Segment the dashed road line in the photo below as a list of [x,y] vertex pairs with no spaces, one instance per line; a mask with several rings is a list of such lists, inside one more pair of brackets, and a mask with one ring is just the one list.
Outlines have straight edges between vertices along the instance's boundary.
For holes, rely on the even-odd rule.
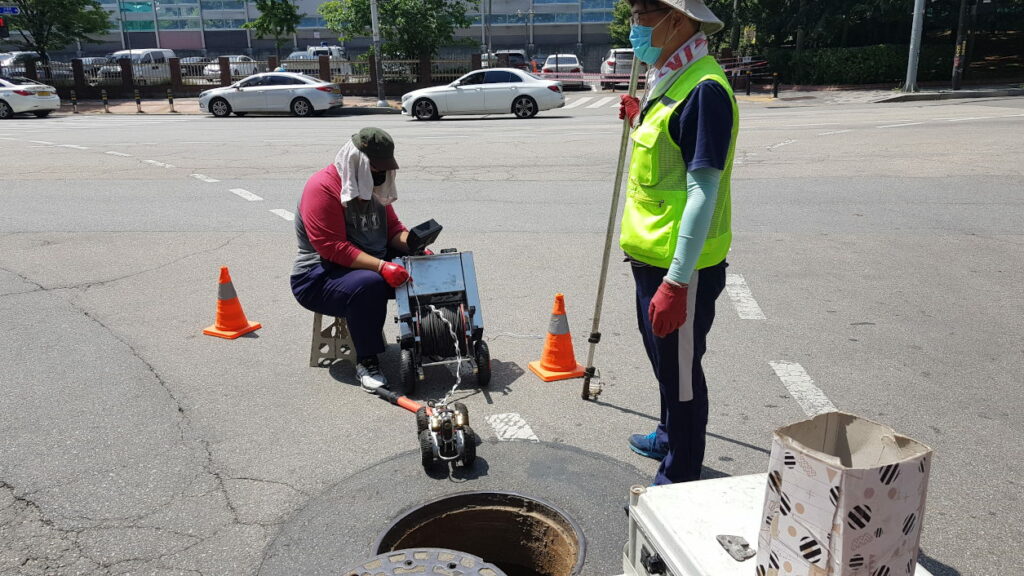
[[812,416],[837,410],[835,406],[827,397],[814,383],[802,366],[798,363],[782,361],[771,361],[770,365],[789,392],[808,416]]
[[231,192],[246,200],[251,201],[262,201],[263,198],[244,189],[239,188],[230,189],[230,193]]
[[727,274],[726,283],[726,290],[738,314],[741,319],[762,320],[766,319],[766,317],[754,298],[743,276],[738,274]]
[[35,140],[30,140],[29,142],[37,144],[46,145],[54,145],[54,142]]
[[785,140],[783,142],[771,145],[767,147],[768,150],[772,150],[780,147],[794,143],[797,140]]
[[604,97],[589,105],[585,107],[589,109],[594,109],[602,107],[613,101],[616,98],[612,97]]
[[196,173],[189,175],[198,180],[209,183],[216,183],[220,181],[210,177],[203,174]]
[[984,116],[982,117],[975,117],[955,118],[949,119],[946,121],[951,122],[966,121],[982,119],[986,119],[993,118],[992,116]]
[[839,134],[851,132],[854,131],[851,129],[846,129],[842,130],[830,131],[817,134],[819,136],[823,136]]
[[142,160],[142,162],[155,166],[159,167],[168,168],[173,168],[176,166],[169,164],[153,160],[147,160]]
[[879,129],[899,127],[919,125],[924,124],[924,122],[911,122],[909,123],[905,123],[886,125],[877,126]]
[[105,154],[122,157],[130,157],[133,155],[125,153],[116,151],[106,151]]
[[61,147],[62,147],[80,150],[87,150],[90,148],[88,147],[82,146],[75,144],[61,144],[56,146]]
[[527,422],[517,413],[506,413],[502,414],[497,414],[486,417],[486,421],[494,430],[499,441],[520,441],[539,442],[539,438],[535,434]]
[[287,210],[281,209],[271,209],[270,212],[288,221],[294,221],[294,213]]

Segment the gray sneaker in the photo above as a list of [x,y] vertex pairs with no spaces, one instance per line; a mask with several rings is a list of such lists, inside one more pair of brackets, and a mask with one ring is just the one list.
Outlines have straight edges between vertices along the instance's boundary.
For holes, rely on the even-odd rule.
[[358,359],[356,366],[356,373],[364,392],[373,393],[379,388],[387,388],[388,385],[387,380],[380,370],[378,357],[374,356]]

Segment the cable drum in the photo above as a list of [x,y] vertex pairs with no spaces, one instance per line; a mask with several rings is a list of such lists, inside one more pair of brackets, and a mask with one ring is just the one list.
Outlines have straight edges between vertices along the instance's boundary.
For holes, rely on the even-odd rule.
[[[458,338],[460,355],[467,356],[469,352],[465,336],[466,324],[464,316],[459,309],[448,307],[437,307],[435,312],[425,308],[420,310],[420,319],[421,353],[425,356],[450,357],[455,355],[455,345],[451,332],[453,328]],[[445,319],[443,321],[438,313]]]

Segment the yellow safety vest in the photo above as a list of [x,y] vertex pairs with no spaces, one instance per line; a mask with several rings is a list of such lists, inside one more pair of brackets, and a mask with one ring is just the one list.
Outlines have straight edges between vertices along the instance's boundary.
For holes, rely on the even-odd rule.
[[669,123],[676,108],[682,104],[697,85],[706,80],[713,80],[722,85],[730,96],[733,119],[730,143],[725,168],[721,176],[714,212],[696,270],[719,264],[726,258],[731,242],[731,216],[730,181],[739,123],[738,108],[729,83],[722,69],[711,56],[704,56],[689,66],[657,102],[649,106],[641,124],[631,134],[633,145],[627,185],[627,195],[621,224],[620,247],[635,260],[666,269],[670,267],[677,245],[681,218],[686,201],[686,166],[680,147],[670,137]]

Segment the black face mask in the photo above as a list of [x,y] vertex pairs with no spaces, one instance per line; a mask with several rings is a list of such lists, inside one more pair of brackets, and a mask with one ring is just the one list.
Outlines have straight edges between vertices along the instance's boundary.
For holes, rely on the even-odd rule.
[[379,186],[383,185],[386,181],[387,175],[387,171],[371,171],[372,178],[374,186]]

